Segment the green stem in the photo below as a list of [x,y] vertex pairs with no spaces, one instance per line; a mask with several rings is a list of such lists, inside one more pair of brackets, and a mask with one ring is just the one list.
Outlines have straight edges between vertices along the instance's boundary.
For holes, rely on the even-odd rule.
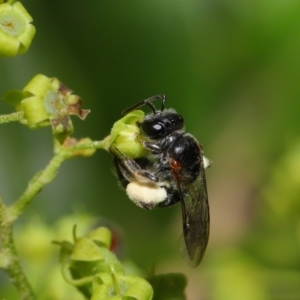
[[107,137],[100,141],[94,141],[89,143],[81,144],[73,147],[76,148],[77,148],[81,150],[86,149],[103,149],[107,151],[109,150],[109,142],[110,136],[107,136]]
[[45,169],[37,173],[29,183],[26,189],[19,199],[10,207],[10,215],[12,221],[18,218],[18,217],[32,201],[36,195],[42,188],[53,180],[57,174],[57,170],[66,158],[63,152],[55,155],[46,167]]
[[79,143],[72,146],[68,148],[56,141],[53,143],[55,144],[54,148],[55,153],[64,152],[67,156],[72,157],[72,153],[75,153],[81,150],[103,149],[107,151],[109,151],[110,141],[110,135],[101,140],[102,141],[91,141],[83,143]]
[[0,124],[8,123],[10,122],[19,121],[24,118],[24,113],[22,112],[15,112],[10,114],[4,115],[0,115]]
[[94,275],[89,276],[78,279],[74,279],[70,277],[69,272],[70,272],[70,268],[69,264],[65,263],[64,262],[61,266],[61,271],[62,275],[66,282],[67,282],[72,285],[80,287],[81,286],[83,286],[92,283],[93,279],[94,279]]
[[108,144],[109,136],[101,141],[86,142],[88,143],[75,145],[68,148],[62,146],[55,149],[56,154],[48,164],[45,169],[37,173],[29,183],[26,189],[19,199],[10,207],[10,217],[12,221],[18,218],[18,217],[32,201],[36,195],[44,186],[53,181],[57,173],[58,169],[63,162],[65,160],[74,156],[74,152],[75,153],[81,150],[90,149],[108,149]]
[[15,285],[19,293],[20,299],[25,300],[34,300],[35,298],[34,294],[22,268],[15,247],[13,239],[13,233],[12,222],[8,220],[7,213],[8,209],[0,197],[0,243],[1,247],[0,264],[0,268],[6,271],[14,285]]
[[115,266],[111,265],[111,270],[112,282],[114,287],[115,295],[120,295],[121,291],[116,277],[114,267]]

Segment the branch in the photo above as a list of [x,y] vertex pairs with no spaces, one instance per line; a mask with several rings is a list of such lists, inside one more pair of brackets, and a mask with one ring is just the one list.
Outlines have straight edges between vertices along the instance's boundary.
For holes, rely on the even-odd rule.
[[15,121],[19,121],[24,118],[24,114],[21,110],[21,112],[17,112],[9,114],[3,115],[0,116],[0,124],[8,123],[11,122]]
[[66,158],[63,154],[59,153],[60,154],[55,155],[46,167],[45,169],[37,173],[29,183],[26,189],[19,199],[10,207],[9,211],[11,220],[17,219],[20,214],[22,214],[25,209],[32,201],[38,192],[46,185],[51,182],[56,177],[57,171],[61,164]]
[[35,298],[33,292],[29,283],[22,268],[14,245],[12,227],[12,221],[9,221],[7,217],[8,208],[6,207],[1,198],[0,199],[0,243],[1,247],[0,260],[0,268],[6,271],[12,281],[16,287],[22,300],[34,300]]

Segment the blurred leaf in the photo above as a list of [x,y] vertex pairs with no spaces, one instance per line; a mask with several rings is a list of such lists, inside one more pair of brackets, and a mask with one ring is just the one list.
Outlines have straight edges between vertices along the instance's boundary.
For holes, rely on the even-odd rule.
[[153,300],[185,300],[184,290],[185,290],[187,284],[187,280],[185,276],[185,275],[178,273],[168,273],[170,274],[166,274],[156,275],[148,279],[149,282],[152,286],[154,290],[154,295]]

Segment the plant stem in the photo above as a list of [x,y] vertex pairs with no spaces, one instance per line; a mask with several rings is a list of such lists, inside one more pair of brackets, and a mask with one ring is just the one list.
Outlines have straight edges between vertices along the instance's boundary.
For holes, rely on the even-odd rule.
[[9,208],[10,217],[12,221],[18,218],[18,217],[25,209],[29,205],[36,195],[44,186],[53,181],[61,164],[67,159],[73,157],[75,153],[79,150],[88,149],[104,149],[108,148],[107,143],[108,145],[109,136],[101,141],[95,141],[82,144],[75,145],[68,148],[62,147],[56,148],[55,155],[46,167],[46,168],[36,174],[29,183],[26,189],[19,199]]
[[65,156],[60,153],[55,155],[46,167],[45,169],[37,173],[32,179],[29,183],[26,189],[19,199],[10,207],[10,214],[11,220],[15,220],[25,209],[32,201],[38,192],[47,184],[51,182],[55,177],[57,173],[57,170],[61,164],[65,160]]
[[0,268],[6,271],[10,278],[13,283],[16,287],[22,300],[34,300],[35,298],[34,294],[22,268],[16,251],[13,239],[12,221],[9,221],[7,214],[8,209],[0,197],[0,241],[1,247],[0,264]]
[[17,112],[9,114],[4,115],[0,115],[0,124],[9,123],[9,122],[18,121],[22,119],[23,119],[24,115],[25,114],[21,111],[22,112]]

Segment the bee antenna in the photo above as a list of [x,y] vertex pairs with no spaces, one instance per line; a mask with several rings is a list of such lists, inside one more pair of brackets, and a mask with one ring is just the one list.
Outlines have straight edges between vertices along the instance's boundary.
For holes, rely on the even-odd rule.
[[160,95],[153,96],[138,103],[132,106],[127,109],[125,109],[122,113],[122,115],[126,115],[127,114],[133,110],[134,110],[145,105],[148,105],[155,115],[157,113],[157,109],[155,107],[152,102],[158,99],[161,99],[162,101],[161,107],[160,111],[163,111],[165,107],[166,96],[164,94],[160,94]]
[[156,95],[149,98],[143,101],[144,103],[145,104],[149,106],[152,110],[155,115],[157,112],[156,108],[155,107],[152,103],[154,101],[158,99],[161,99],[162,101],[162,103],[160,111],[163,111],[165,107],[166,96],[163,94],[159,94],[161,95]]
[[145,102],[145,105],[148,105],[150,107],[154,114],[158,113],[157,112],[157,111],[154,105],[150,102]]
[[165,108],[166,96],[164,95],[160,95],[162,102],[161,106],[161,110],[162,112]]

